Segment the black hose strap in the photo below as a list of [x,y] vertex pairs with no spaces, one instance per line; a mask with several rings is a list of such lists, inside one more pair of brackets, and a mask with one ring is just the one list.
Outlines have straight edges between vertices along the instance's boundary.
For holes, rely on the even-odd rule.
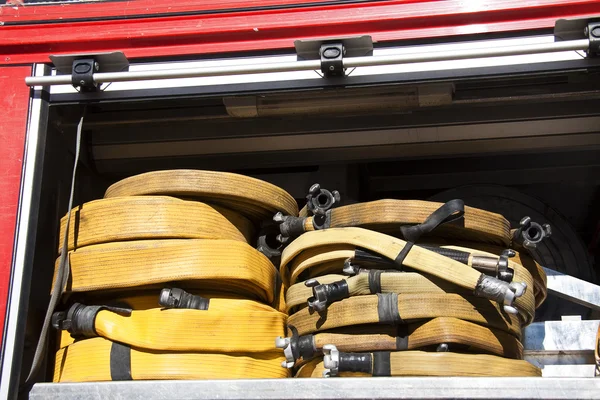
[[391,371],[390,352],[373,352],[373,369],[372,376],[391,376]]
[[382,294],[377,294],[378,298],[378,309],[379,323],[383,324],[396,325],[403,323],[403,321],[399,313],[398,306],[398,295],[395,293],[386,293]]
[[402,324],[398,325],[396,341],[396,350],[408,350],[408,342],[409,338],[408,331],[408,326],[405,324]]
[[372,373],[373,363],[373,358],[371,353],[349,353],[339,352],[339,372],[355,372]]
[[400,230],[406,241],[413,242],[418,241],[421,236],[432,231],[441,225],[461,219],[464,215],[464,201],[460,199],[455,199],[447,202],[435,211],[421,224],[410,226],[401,226]]
[[402,266],[404,261],[404,260],[413,246],[415,242],[406,242],[406,244],[404,247],[397,256],[394,261],[397,265]]
[[454,199],[444,204],[435,211],[421,224],[410,226],[401,226],[400,228],[401,232],[407,243],[394,260],[396,264],[401,265],[416,241],[418,241],[421,236],[432,231],[441,225],[461,219],[464,215],[464,201],[459,199]]
[[131,348],[128,346],[117,342],[113,342],[111,347],[110,356],[110,372],[112,381],[123,381],[132,380],[131,369]]
[[381,285],[381,276],[382,270],[369,270],[368,277],[369,289],[371,294],[374,294],[381,293],[382,290]]

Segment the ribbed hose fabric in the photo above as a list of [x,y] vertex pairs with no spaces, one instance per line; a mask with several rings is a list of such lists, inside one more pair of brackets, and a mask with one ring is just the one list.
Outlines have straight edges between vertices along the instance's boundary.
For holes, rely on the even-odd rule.
[[[466,207],[462,221],[440,226],[412,245],[401,265],[394,261],[407,244],[400,234],[400,226],[422,224],[442,203],[406,200],[382,200],[331,209],[329,228],[313,230],[312,223],[305,223],[306,231],[283,250],[280,270],[286,288],[286,304],[289,312],[287,337],[289,341],[280,346],[285,348],[288,363],[293,362],[294,377],[351,376],[542,376],[539,369],[523,360],[522,329],[533,321],[536,309],[546,298],[546,278],[542,268],[526,254],[515,253],[505,264],[512,272],[512,282],[524,283],[528,289],[512,303],[519,312],[510,315],[495,301],[478,296],[476,288],[484,274],[475,269],[478,259],[484,258],[489,265],[498,264],[499,256],[511,243],[509,223],[501,215]],[[462,251],[460,261],[447,257],[451,250]]]
[[[80,382],[141,379],[193,379],[286,378],[291,372],[281,367],[283,352],[274,346],[274,337],[285,335],[287,316],[282,283],[278,270],[267,257],[252,247],[261,224],[276,212],[297,215],[298,209],[295,200],[283,190],[265,182],[240,175],[207,171],[177,170],[142,174],[116,183],[107,190],[106,198],[88,202],[72,210],[68,233],[66,217],[61,220],[60,241],[67,237],[69,277],[63,297],[62,314],[56,314],[55,324],[63,328],[59,335],[54,374],[54,382]],[[167,306],[158,304],[162,288],[183,289],[186,296],[194,299],[196,308],[178,306],[180,298]],[[55,277],[61,267],[57,259]],[[84,313],[94,311],[91,317]]]

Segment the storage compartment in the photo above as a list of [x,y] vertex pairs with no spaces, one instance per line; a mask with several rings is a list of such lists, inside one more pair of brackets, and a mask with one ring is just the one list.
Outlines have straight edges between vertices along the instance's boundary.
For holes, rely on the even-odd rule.
[[[51,94],[42,166],[40,164],[41,190],[26,323],[21,380],[26,377],[46,310],[58,245],[59,221],[67,209],[74,156],[76,126],[85,108],[81,154],[75,189],[75,205],[102,197],[107,187],[121,178],[148,171],[185,168],[230,171],[259,178],[286,189],[303,206],[308,188],[315,182],[341,193],[343,204],[389,198],[450,200],[456,194],[469,194],[465,204],[505,213],[515,227],[523,213],[506,214],[507,210],[536,209],[540,214],[565,222],[556,230],[573,254],[561,260],[562,249],[547,256],[556,258],[554,268],[590,282],[597,282],[595,261],[600,249],[600,72],[599,67],[575,64],[551,71],[501,71],[452,77],[423,76],[409,83],[375,82],[357,78],[350,84],[319,85],[319,77],[312,81],[314,88],[258,87],[238,93],[234,84],[208,93],[194,93],[193,87],[132,91],[110,91],[94,102],[92,95],[82,95],[80,105],[73,94]],[[579,315],[584,319],[598,318],[598,312],[549,295],[548,304],[538,312],[538,320],[559,320],[566,315]],[[51,361],[39,381],[51,381]],[[51,339],[47,358],[52,358],[55,344]]]

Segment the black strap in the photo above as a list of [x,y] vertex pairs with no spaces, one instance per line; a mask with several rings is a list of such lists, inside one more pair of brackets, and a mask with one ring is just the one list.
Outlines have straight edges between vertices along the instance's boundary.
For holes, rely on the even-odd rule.
[[400,228],[403,236],[408,242],[417,242],[421,236],[432,231],[440,225],[459,220],[464,217],[464,202],[460,199],[455,199],[449,201],[440,207],[435,211],[421,224],[410,226],[403,226]]
[[369,285],[370,293],[373,294],[381,293],[382,290],[381,285],[381,276],[382,270],[369,270],[368,277],[368,281]]
[[110,372],[112,381],[121,381],[132,380],[131,369],[131,348],[123,344],[117,342],[113,342],[111,347],[110,356]]
[[459,199],[454,199],[444,204],[431,214],[429,216],[423,223],[411,226],[401,226],[400,230],[407,243],[394,260],[396,264],[401,265],[416,241],[424,234],[431,232],[439,226],[444,224],[462,219],[464,215],[464,201]]
[[403,249],[399,253],[394,261],[397,265],[402,266],[404,261],[404,260],[408,254],[414,244],[415,243],[408,241],[410,242],[406,242],[406,244]]
[[391,371],[390,352],[373,352],[373,369],[372,376],[391,376]]
[[339,352],[339,372],[357,372],[372,373],[372,368],[373,364],[372,359],[372,355],[369,353],[349,353]]
[[398,295],[395,293],[386,293],[382,294],[377,294],[378,298],[378,309],[379,323],[386,324],[395,325],[403,323],[403,321],[399,313],[398,306]]
[[75,182],[81,147],[82,131],[83,123],[87,108],[86,106],[83,111],[77,127],[75,146],[75,156],[71,179],[71,183],[66,221],[65,229],[65,233],[61,247],[61,251],[57,273],[46,313],[30,370],[24,386],[30,385],[36,377],[39,371],[41,364],[46,352],[46,348],[48,333],[51,323],[52,317],[62,293],[67,285],[70,274],[70,265],[68,261],[68,247],[70,222],[74,199]]
[[408,350],[408,342],[409,338],[408,331],[408,326],[405,324],[402,324],[398,325],[396,341],[396,350]]

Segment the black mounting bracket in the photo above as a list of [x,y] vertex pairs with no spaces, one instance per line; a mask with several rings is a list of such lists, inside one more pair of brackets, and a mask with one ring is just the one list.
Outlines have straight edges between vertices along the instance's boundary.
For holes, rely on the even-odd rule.
[[340,77],[345,75],[345,69],[343,65],[343,57],[352,57],[369,56],[373,54],[373,42],[371,36],[365,35],[366,36],[344,38],[320,40],[296,40],[294,43],[297,54],[298,60],[308,60],[321,59],[321,70],[325,77]]
[[582,19],[562,19],[556,21],[554,31],[555,41],[562,41],[584,39],[589,39],[589,47],[587,51],[588,57],[600,56],[600,18],[584,18]]
[[129,70],[129,62],[122,52],[112,52],[110,53],[98,53],[67,55],[51,55],[50,58],[57,70],[61,74],[70,74],[72,77],[72,84],[75,88],[79,88],[83,92],[93,92],[99,90],[99,86],[94,80],[93,75],[98,72],[120,72]]

